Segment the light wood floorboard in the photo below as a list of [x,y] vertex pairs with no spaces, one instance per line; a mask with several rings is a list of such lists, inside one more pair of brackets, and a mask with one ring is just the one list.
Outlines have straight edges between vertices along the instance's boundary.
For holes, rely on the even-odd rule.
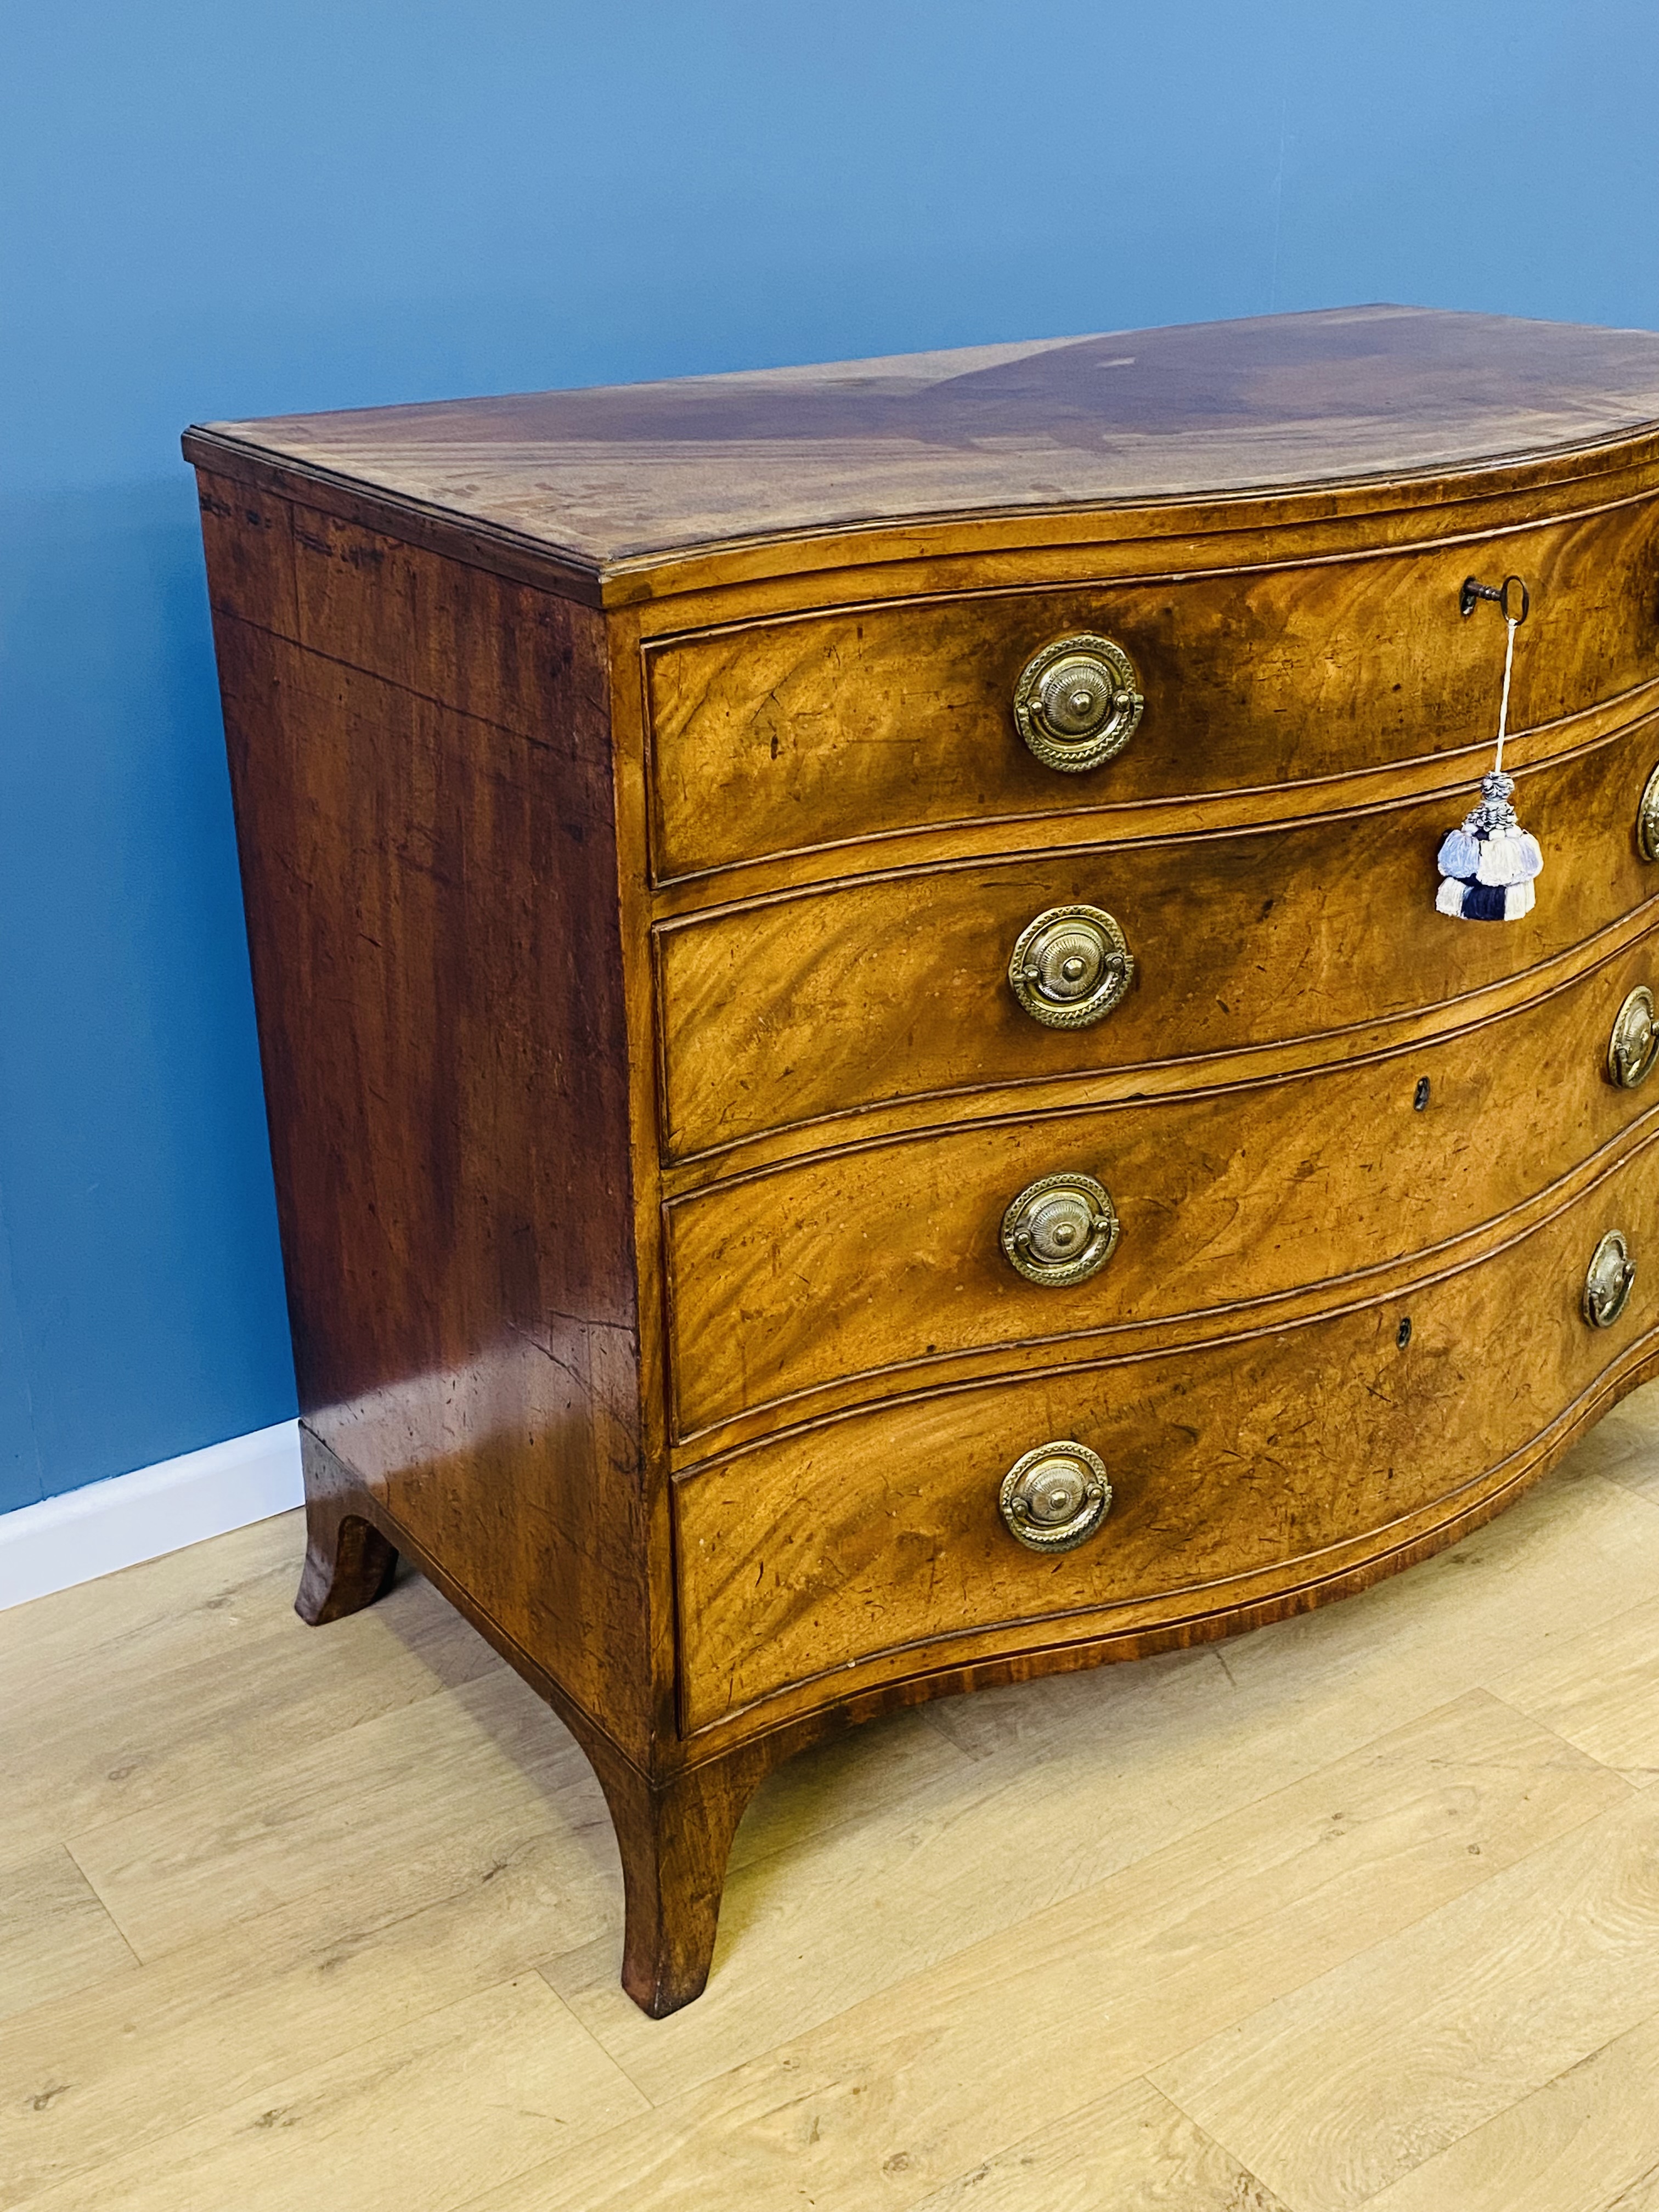
[[49,1688],[64,1670],[81,1678],[94,1660],[111,1672],[162,1667],[175,1659],[216,1658],[245,1638],[252,1627],[272,1630],[281,1620],[283,1586],[292,1579],[296,1515],[284,1515],[0,1613],[0,1656],[9,1701]]
[[519,1678],[498,1668],[456,1691],[437,1691],[417,1704],[341,1730],[291,1758],[254,1769],[234,1796],[202,1788],[173,1802],[70,1834],[77,1862],[140,1957],[150,1960],[216,1927],[226,1929],[318,1891],[318,1912],[338,1924],[416,1911],[468,1883],[477,1869],[507,1864],[531,1838],[556,1830],[565,1840],[563,1894],[558,1923],[590,1934],[603,1925],[619,1875],[602,1796],[576,1747]]
[[[1098,1776],[1061,1761],[982,1775],[985,1792],[975,1804],[962,1791],[946,1808],[892,1806],[860,1828],[827,1836],[792,1860],[793,1880],[766,1866],[733,1884],[739,1911],[724,1928],[722,1958],[744,1957],[744,1970],[713,1978],[706,1996],[665,2022],[647,2021],[619,1990],[613,1940],[548,1966],[549,1978],[603,2044],[658,2102],[804,2034],[858,2006],[875,2018],[903,1984],[921,1992],[972,1942],[991,1984],[1021,1972],[1030,1946],[1052,1928],[1057,1949],[1092,1935],[1107,1982],[1170,1967],[1147,1939],[1170,1907],[1202,1924],[1177,1940],[1212,1947],[1231,1936],[1231,1899],[1251,1897],[1265,1914],[1279,1907],[1249,1886],[1260,1879],[1285,1885],[1298,1942],[1311,1940],[1332,1898],[1344,1915],[1380,1875],[1420,1912],[1419,1852],[1433,1854],[1432,1884],[1484,1878],[1498,1855],[1589,1816],[1627,1787],[1544,1730],[1476,1693],[1342,1761],[1310,1755],[1303,1775],[1283,1787],[1266,1755],[1255,1778],[1266,1796],[1239,1790],[1224,1766],[1208,1778],[1200,1749],[1162,1773],[1105,1759]],[[1528,1778],[1510,1808],[1486,1763],[1494,1734]],[[1380,1934],[1393,1907],[1378,1898],[1356,1926]],[[1207,1970],[1218,1987],[1226,1978],[1220,1951],[1207,1948]],[[1205,1883],[1211,1865],[1225,1870],[1220,1893]],[[1452,1813],[1456,1848],[1441,1854]],[[1444,1777],[1468,1770],[1459,1795]],[[1131,1815],[1140,1792],[1146,1819]]]
[[1495,1674],[1493,1685],[1509,1703],[1541,1720],[1565,1738],[1642,1789],[1659,1781],[1659,1700],[1654,1694],[1655,1672],[1659,1669],[1659,1595],[1607,1621],[1591,1622],[1578,1635],[1555,1638],[1549,1648],[1514,1670]]
[[[658,2110],[629,2129],[482,2201],[494,2212],[609,2212],[713,2201],[724,2185],[744,2205],[783,2208],[802,2198],[824,2212],[921,2198],[1030,2132],[1035,2098],[1054,2118],[1127,2084],[1158,2063],[1488,1878],[1490,1869],[1586,1822],[1607,1804],[1639,1802],[1620,1780],[1480,1692],[1474,1692],[1123,1871],[876,1995],[807,2034],[676,2096],[654,2087]],[[911,2194],[896,2199],[884,2180],[900,2157]]]
[[64,1844],[52,1842],[0,1866],[0,2021],[61,1991],[99,1984],[132,1972],[137,1963],[132,1951]]
[[0,1853],[39,1834],[43,1818],[82,1832],[131,1813],[164,1808],[204,1789],[211,1795],[225,1769],[247,1773],[272,1765],[375,1717],[498,1670],[495,1655],[422,1579],[404,1581],[378,1607],[336,1625],[338,1658],[320,1670],[309,1639],[295,1636],[292,1540],[283,1545],[279,1566],[240,1601],[210,1657],[200,1650],[169,1653],[149,1637],[37,1677],[16,1661],[0,1667],[21,1678],[0,1713],[0,1770],[8,1778],[0,1802]]
[[43,2212],[302,2212],[302,2207],[349,2207],[355,2212],[404,2212],[412,2201],[432,2212],[450,2212],[475,2196],[480,2182],[511,2175],[645,2107],[645,2099],[584,2033],[537,1976],[499,1986],[358,2045],[344,2055],[285,2078],[258,2094],[158,2138],[26,2200]]
[[[1659,1798],[1637,1794],[1426,1917],[1204,2042],[1154,2074],[1156,2084],[1266,2180],[1295,2212],[1346,2212],[1659,2009]],[[1651,2116],[1659,2148],[1659,2097]]]
[[289,1516],[0,1617],[0,2212],[278,2212],[323,2203],[368,2212],[818,2211],[969,2212],[1659,2212],[1659,1387],[1619,1408],[1535,1493],[1461,1547],[1352,1601],[1230,1644],[898,1715],[787,1766],[760,1793],[740,1828],[708,1993],[669,2021],[649,2023],[619,1993],[620,1873],[599,1791],[568,1735],[417,1577],[367,1614],[312,1632],[290,1611],[302,1534]]
[[1421,2164],[1370,2201],[1367,2212],[1659,2212],[1659,2135],[1655,2115],[1659,2096],[1659,2017],[1644,2021]]
[[[1029,2136],[925,2197],[913,2212],[1283,2212],[1269,2192],[1148,2084],[1139,2080]],[[903,2166],[896,2160],[891,2179],[902,2180]]]

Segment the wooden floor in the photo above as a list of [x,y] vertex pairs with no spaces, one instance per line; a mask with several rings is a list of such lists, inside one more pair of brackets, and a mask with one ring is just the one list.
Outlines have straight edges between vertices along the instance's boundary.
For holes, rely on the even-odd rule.
[[993,2212],[1659,2212],[1659,1385],[1610,1416],[1559,1472],[1489,1531],[1361,1598],[1224,1646],[950,1703],[879,1723],[773,1778],[741,1827],[708,1995],[667,2022],[647,2021],[618,1990],[621,1878],[599,1790],[562,1729],[422,1581],[405,1579],[374,1612],[309,1632],[291,1613],[301,1529],[291,1516],[0,1616],[0,2203],[55,2212],[583,2212],[788,2208]]

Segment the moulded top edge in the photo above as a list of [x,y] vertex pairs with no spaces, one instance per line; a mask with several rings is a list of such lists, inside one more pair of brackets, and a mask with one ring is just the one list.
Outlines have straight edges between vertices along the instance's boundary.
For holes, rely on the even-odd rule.
[[210,441],[534,545],[591,574],[627,570],[761,540],[957,519],[1322,489],[1542,459],[1629,438],[1659,426],[1659,334],[1407,307],[1370,307],[607,387],[456,400],[207,426]]

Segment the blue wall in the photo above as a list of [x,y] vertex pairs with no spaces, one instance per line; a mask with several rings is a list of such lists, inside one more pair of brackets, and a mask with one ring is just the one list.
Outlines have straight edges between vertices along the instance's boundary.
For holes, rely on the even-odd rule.
[[285,1417],[293,1392],[193,496],[176,435],[195,420],[675,374],[1380,299],[1655,327],[1659,322],[1659,11],[1650,0],[1512,0],[1504,8],[1402,0],[1364,9],[1234,0],[0,0],[0,1506],[19,1504]]

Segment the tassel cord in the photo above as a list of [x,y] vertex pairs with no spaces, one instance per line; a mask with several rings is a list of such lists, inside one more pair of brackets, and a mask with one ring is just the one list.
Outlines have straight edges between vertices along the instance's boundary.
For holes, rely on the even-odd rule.
[[1507,728],[1507,714],[1510,696],[1513,651],[1518,621],[1516,617],[1506,617],[1506,647],[1494,769],[1494,773],[1503,773],[1503,756]]

